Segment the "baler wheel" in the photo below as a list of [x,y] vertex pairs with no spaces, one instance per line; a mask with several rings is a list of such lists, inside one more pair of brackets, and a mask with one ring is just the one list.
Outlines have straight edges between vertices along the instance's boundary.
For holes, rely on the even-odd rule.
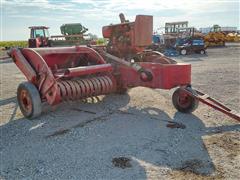
[[[199,102],[197,99],[190,95],[180,88],[179,88],[177,89],[176,89],[172,96],[172,102],[175,108],[179,111],[185,113],[190,113],[197,109]],[[194,94],[195,93],[197,93],[193,90],[187,90]]]
[[23,82],[18,86],[17,93],[17,98],[20,109],[24,117],[31,119],[36,117],[40,115],[42,111],[41,100],[39,92],[35,86],[32,83],[28,82]]

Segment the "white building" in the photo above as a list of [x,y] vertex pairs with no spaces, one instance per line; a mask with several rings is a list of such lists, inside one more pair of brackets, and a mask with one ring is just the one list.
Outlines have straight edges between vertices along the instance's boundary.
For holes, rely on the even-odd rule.
[[[237,31],[237,27],[221,27],[221,31],[234,32],[232,31],[236,32]],[[201,30],[199,31],[205,34],[209,33],[211,31],[212,27],[204,27],[206,28],[202,28],[198,29]]]

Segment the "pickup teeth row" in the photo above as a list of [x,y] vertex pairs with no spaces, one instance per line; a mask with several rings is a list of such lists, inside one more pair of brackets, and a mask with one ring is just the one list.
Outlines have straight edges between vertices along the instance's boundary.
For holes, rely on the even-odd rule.
[[116,86],[112,79],[113,78],[111,78],[107,76],[99,76],[101,77],[96,77],[83,79],[73,80],[69,80],[59,81],[58,84],[59,89],[60,87],[60,92],[62,100],[74,100],[86,98],[100,95],[107,94],[114,92]]

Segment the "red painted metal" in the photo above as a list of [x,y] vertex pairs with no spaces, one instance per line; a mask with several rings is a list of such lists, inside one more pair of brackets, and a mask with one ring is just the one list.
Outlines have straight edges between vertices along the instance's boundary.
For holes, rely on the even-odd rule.
[[112,65],[110,64],[102,64],[98,65],[95,65],[84,67],[85,66],[81,67],[69,68],[65,70],[64,75],[64,77],[75,77],[79,76],[86,75],[94,74],[104,72],[112,72],[113,70]]
[[20,94],[20,101],[22,104],[23,109],[24,107],[24,111],[29,112],[31,112],[33,107],[32,103],[30,99],[30,96],[26,90],[22,90]]
[[179,96],[178,100],[177,100],[180,107],[184,109],[188,107],[189,107],[190,104],[191,106],[191,100],[190,100],[192,96],[188,96],[190,95],[184,91],[179,91]]
[[11,56],[14,62],[17,66],[23,73],[27,79],[27,80],[33,82],[31,83],[36,84],[36,81],[37,75],[35,71],[29,63],[25,58],[21,52],[21,51],[17,49],[13,49],[11,52]]
[[[72,100],[79,94],[76,89],[77,88],[76,83],[72,83],[68,81],[59,86],[60,79],[66,78],[79,77],[88,75],[93,74],[98,74],[111,73],[112,69],[111,65],[106,63],[102,56],[93,49],[88,47],[65,47],[63,48],[37,48],[33,49],[29,48],[25,48],[21,50],[16,49],[12,49],[10,53],[16,64],[28,79],[31,82],[37,87],[40,93],[42,99],[46,99],[49,104],[52,105],[60,103],[64,99],[60,94],[60,93],[64,94],[64,90],[67,97],[73,97]],[[83,80],[83,85],[80,85],[85,92],[82,94],[89,96],[89,94],[93,94],[94,89],[98,84],[94,86],[89,81]],[[105,87],[101,91],[98,89],[96,90],[104,94],[110,91]],[[64,86],[66,88],[63,90],[59,88]],[[108,86],[107,85],[103,80],[104,86]],[[89,65],[90,62],[93,65]]]
[[[191,66],[188,64],[182,64],[174,62],[173,64],[164,64],[158,59],[162,56],[156,58],[154,62],[139,62],[133,64],[113,56],[119,64],[116,66],[108,63],[94,50],[88,47],[68,47],[64,48],[38,48],[34,49],[26,48],[20,51],[16,49],[12,50],[12,56],[22,72],[28,77],[30,81],[38,87],[41,97],[47,99],[49,104],[58,104],[66,95],[67,99],[74,99],[79,96],[80,98],[98,94],[104,94],[112,92],[113,87],[121,85],[121,86],[126,88],[140,86],[155,88],[169,89],[181,85],[187,85],[191,83]],[[72,78],[75,77],[82,77],[81,81],[75,80],[76,81],[70,80],[64,81],[64,78]],[[98,77],[89,80],[83,77],[85,76],[94,74]],[[152,76],[152,80],[148,80],[145,71],[149,72]],[[114,74],[119,74],[120,77],[116,83]],[[106,75],[110,78],[104,78],[100,75]],[[79,95],[79,88],[83,95]],[[94,65],[88,65],[88,63],[92,63]],[[18,65],[20,61],[22,64]],[[78,87],[76,83],[80,84]]]
[[60,102],[59,94],[59,90],[54,76],[51,70],[45,60],[38,52],[33,49],[27,48],[25,48],[21,50],[21,51],[23,55],[28,61],[29,63],[33,68],[37,74],[37,81],[35,84],[40,92],[41,96],[47,99],[48,103],[52,105],[56,104]]
[[[48,31],[49,27],[43,26],[31,26],[30,28],[29,26],[30,32],[30,38],[28,40],[28,47],[34,48],[37,47],[45,47],[49,46],[49,42],[48,38],[49,39],[47,31]],[[42,31],[43,36],[37,36],[36,34],[36,30],[41,31]]]
[[138,63],[146,70],[147,70],[152,73],[153,77],[152,81],[148,81],[146,82],[142,81],[137,71],[129,67],[124,66],[120,66],[119,69],[120,74],[123,86],[126,87],[132,87],[141,86],[153,88],[170,89],[178,86],[191,84],[191,65],[182,63],[183,64],[177,63],[179,64],[170,64],[150,63],[144,62],[142,63]]
[[124,14],[120,14],[121,23],[107,26],[104,26],[102,29],[103,37],[108,38],[109,38],[110,43],[107,47],[107,51],[111,54],[115,55],[122,58],[129,54],[135,54],[144,50],[146,46],[148,46],[152,43],[153,21],[153,17],[151,16],[141,15],[137,15],[135,21],[136,22],[130,22],[125,20]]
[[192,94],[189,90],[188,92],[188,88],[183,88],[184,92],[188,93],[187,94],[192,96],[197,99],[201,102],[213,108],[214,109],[219,111],[225,114],[238,121],[240,121],[240,116],[236,111],[232,110],[218,101],[211,97],[209,95],[199,91],[200,90],[193,90],[197,93],[196,94]]
[[145,50],[145,47],[152,43],[153,24],[153,18],[152,16],[138,15],[135,20],[134,27],[134,36],[133,40],[134,40],[132,45],[136,47],[144,47]]

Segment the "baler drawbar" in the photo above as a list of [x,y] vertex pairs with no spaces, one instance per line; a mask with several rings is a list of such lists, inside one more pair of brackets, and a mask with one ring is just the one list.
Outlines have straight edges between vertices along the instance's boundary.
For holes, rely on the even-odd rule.
[[172,97],[172,101],[175,108],[181,112],[189,113],[194,111],[198,106],[198,102],[200,101],[218,110],[239,121],[240,121],[240,116],[235,113],[217,101],[202,93],[191,88],[191,65],[186,63],[178,63],[158,52],[143,49],[151,44],[152,34],[152,26],[153,16],[137,15],[135,22],[126,21],[124,16],[120,13],[121,22],[120,24],[105,26],[103,28],[103,36],[110,39],[107,47],[89,46],[59,47],[11,49],[9,53],[14,62],[26,77],[28,81],[20,84],[17,91],[17,97],[20,109],[24,116],[28,118],[33,118],[39,116],[42,111],[42,102],[46,102],[52,106],[60,103],[64,101],[82,99],[89,97],[114,93],[124,93],[129,88],[140,86],[157,89],[170,89],[178,87]]

